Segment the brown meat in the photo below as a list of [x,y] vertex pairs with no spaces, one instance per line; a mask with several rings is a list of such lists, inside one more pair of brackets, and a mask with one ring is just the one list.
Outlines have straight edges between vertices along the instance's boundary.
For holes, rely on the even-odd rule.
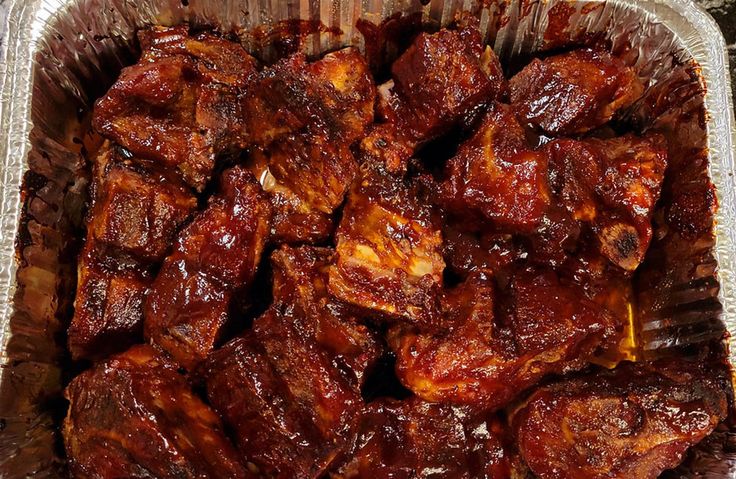
[[397,374],[404,385],[425,400],[464,404],[483,409],[494,409],[504,406],[519,393],[533,385],[548,373],[560,373],[582,367],[599,346],[615,337],[614,321],[608,312],[595,303],[586,299],[581,288],[559,282],[553,272],[519,271],[511,278],[507,294],[510,298],[509,311],[504,313],[503,306],[494,305],[494,283],[489,273],[477,270],[459,287],[447,292],[444,299],[444,324],[448,330],[439,334],[418,333],[404,328],[392,331],[390,342],[397,355]]
[[147,338],[162,347],[186,368],[193,368],[216,346],[222,329],[227,322],[230,299],[234,293],[247,290],[254,276],[267,239],[270,226],[271,209],[267,198],[250,172],[240,166],[224,171],[221,181],[220,192],[211,199],[209,204],[181,233],[174,247],[174,251],[165,261],[152,287],[145,306],[145,333]]
[[93,175],[91,189],[92,206],[89,215],[85,248],[78,260],[78,280],[74,314],[68,332],[68,343],[73,359],[98,359],[125,349],[141,339],[143,320],[143,302],[151,281],[149,269],[165,256],[179,228],[190,216],[196,207],[196,199],[191,192],[176,176],[168,175],[137,159],[126,158],[120,148],[107,141],[93,159]]
[[503,429],[494,417],[468,420],[466,411],[445,405],[429,403],[413,398],[406,401],[380,400],[369,405],[359,424],[353,446],[328,476],[334,479],[400,479],[440,477],[464,479],[480,478],[503,479],[510,477],[510,463],[502,435]]
[[179,228],[190,216],[197,206],[196,199],[189,189],[174,177],[166,176],[153,169],[143,167],[138,160],[124,159],[117,147],[103,148],[101,155],[105,158],[96,160],[96,183],[94,187],[94,207],[91,212],[88,227],[89,241],[96,241],[141,261],[151,263],[161,261],[165,256]]
[[392,81],[380,88],[379,110],[387,123],[375,127],[362,144],[362,155],[382,163],[391,171],[401,171],[417,145],[430,140],[445,133],[458,124],[469,122],[485,104],[505,94],[506,84],[500,64],[490,47],[483,48],[480,34],[475,27],[470,25],[456,30],[443,29],[433,34],[421,33],[410,47],[391,65]]
[[243,478],[255,477],[239,461],[235,450],[225,437],[220,420],[210,408],[191,392],[184,377],[177,372],[176,365],[157,353],[151,346],[137,346],[77,376],[67,387],[65,394],[70,403],[68,415],[64,422],[64,439],[70,470],[75,478],[199,478],[220,477]]
[[476,133],[459,148],[457,155],[448,162],[443,187],[450,211],[461,216],[466,216],[471,212],[475,212],[485,219],[491,220],[496,227],[512,232],[529,232],[539,226],[550,203],[547,181],[547,161],[545,155],[527,148],[524,131],[518,123],[508,105],[493,103]]
[[624,364],[611,371],[601,371],[592,375],[563,381],[537,390],[512,414],[511,419],[522,457],[539,479],[656,478],[663,470],[677,466],[688,447],[698,442],[711,432],[727,414],[727,402],[724,391],[728,388],[727,375],[717,372],[722,366],[693,365],[681,359],[675,364]]
[[606,123],[620,110],[628,107],[643,94],[643,86],[633,70],[608,52],[592,49],[581,49],[540,60],[535,59],[509,81],[510,96],[514,111],[522,124],[532,126],[552,135],[569,135],[583,133]]
[[347,376],[352,387],[358,392],[368,373],[382,354],[383,348],[375,334],[359,321],[349,308],[328,294],[328,270],[334,259],[334,251],[326,248],[303,247],[295,248],[284,246],[273,253],[271,260],[274,272],[274,302],[290,304],[290,312],[296,316],[292,324],[297,330],[302,339],[314,342],[330,360],[334,364]]
[[364,164],[359,178],[354,182],[337,233],[336,261],[329,273],[329,290],[340,300],[391,318],[426,324],[434,320],[436,309],[436,294],[442,284],[442,273],[445,265],[441,255],[442,235],[430,208],[420,203],[410,189],[404,185],[401,179],[387,173],[381,165]]
[[609,139],[557,140],[546,145],[550,160],[550,180],[554,194],[573,216],[577,220],[590,225],[597,239],[602,253],[614,264],[627,271],[634,271],[643,260],[652,237],[651,220],[659,197],[667,163],[666,147],[663,138],[657,134],[641,137],[628,134],[624,136]]
[[169,28],[158,27],[140,32],[139,38],[143,51],[140,62],[123,70],[118,80],[95,105],[93,124],[96,130],[140,157],[177,170],[188,184],[200,191],[210,178],[217,154],[243,148],[247,134],[242,124],[239,97],[256,72],[256,61],[239,45],[205,33],[189,37],[186,25]]
[[[306,478],[317,478],[336,455],[340,448],[338,431],[330,432],[320,428],[312,421],[318,411],[308,409],[309,403],[298,396],[306,391],[298,390],[294,393],[272,363],[270,356],[249,331],[246,336],[234,339],[222,348],[212,353],[206,364],[205,373],[209,401],[232,430],[241,455],[250,468],[265,476],[286,479],[295,477]],[[293,374],[303,374],[307,382],[311,379],[305,372],[296,370]],[[318,377],[319,384],[324,384],[330,378]],[[321,421],[323,426],[334,421]],[[311,385],[302,385],[310,390]],[[292,382],[292,387],[298,383]]]
[[246,459],[266,475],[278,477],[317,477],[346,445],[363,406],[360,390],[366,375],[383,351],[375,335],[357,321],[346,307],[327,295],[327,272],[334,252],[325,248],[284,246],[273,253],[274,281],[274,303],[268,311],[254,321],[253,329],[212,354],[205,368],[210,400],[233,429],[242,453]]
[[143,322],[143,305],[151,280],[144,270],[136,265],[117,264],[114,260],[99,259],[99,253],[93,241],[88,241],[78,260],[77,290],[74,305],[74,314],[68,329],[68,345],[73,359],[97,359],[116,352],[121,352],[142,338]]
[[[372,122],[375,88],[364,59],[354,48],[347,48],[326,55],[316,62],[308,63],[303,55],[292,56],[263,71],[243,103],[254,148],[253,170],[271,197],[275,208],[274,235],[276,242],[313,242],[324,240],[332,231],[332,213],[341,204],[357,169],[357,164],[349,146],[363,136],[368,125]],[[307,227],[312,222],[316,222],[319,227]]]

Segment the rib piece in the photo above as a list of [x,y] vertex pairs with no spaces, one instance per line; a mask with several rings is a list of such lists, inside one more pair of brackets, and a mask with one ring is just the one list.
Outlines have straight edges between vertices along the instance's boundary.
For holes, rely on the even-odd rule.
[[190,216],[197,206],[196,198],[186,186],[179,183],[176,178],[168,177],[131,159],[123,159],[117,147],[103,148],[101,155],[106,158],[96,160],[98,170],[96,174],[98,181],[94,188],[95,199],[88,226],[89,240],[103,243],[112,249],[129,255],[144,262],[151,263],[161,261],[165,256],[179,228]]
[[215,347],[228,316],[228,306],[233,293],[247,290],[255,274],[270,228],[271,209],[266,196],[250,172],[238,166],[223,172],[220,192],[211,199],[209,204],[181,233],[170,256],[165,261],[152,287],[145,306],[145,333],[147,338],[162,347],[186,368],[193,368]]
[[157,27],[139,32],[139,38],[143,52],[138,64],[123,69],[118,80],[95,105],[93,124],[96,130],[140,157],[177,170],[188,184],[200,191],[210,178],[217,154],[244,148],[247,132],[241,123],[240,96],[256,72],[256,62],[240,45],[205,33],[190,38],[185,25],[169,28]]
[[485,104],[505,94],[506,84],[500,64],[490,47],[483,48],[480,34],[475,26],[467,25],[455,30],[443,29],[433,34],[421,33],[409,48],[391,65],[392,80],[380,88],[379,109],[386,122],[374,128],[362,143],[363,155],[383,163],[390,171],[402,171],[416,146],[443,134],[460,123],[469,122]]
[[569,135],[583,133],[606,123],[620,110],[628,107],[643,94],[643,86],[634,71],[610,53],[594,49],[581,49],[540,60],[535,59],[509,81],[510,96],[514,111],[522,124],[532,126],[552,135]]
[[241,455],[251,469],[257,469],[258,473],[279,478],[302,477],[315,477],[326,464],[318,463],[318,458],[329,454],[329,445],[322,442],[320,434],[301,409],[275,370],[260,345],[250,333],[243,337],[234,339],[222,348],[212,353],[206,364],[207,390],[209,401],[232,430]]
[[211,409],[192,393],[183,376],[177,373],[176,365],[164,358],[148,345],[136,346],[77,376],[66,389],[65,394],[70,403],[69,412],[64,422],[64,439],[70,469],[74,477],[85,478],[194,478],[217,477],[248,478],[254,476],[238,462],[237,453],[224,434],[220,420]]
[[[276,211],[274,229],[276,242],[313,242],[323,240],[332,232],[332,213],[341,204],[357,169],[357,163],[349,146],[363,136],[366,128],[372,122],[375,88],[364,59],[355,48],[347,48],[326,55],[319,61],[308,63],[303,55],[294,55],[263,71],[243,103],[254,145],[254,159],[253,170],[271,196]],[[320,226],[316,228],[304,227],[314,220]]]
[[436,293],[442,284],[442,273],[445,265],[441,255],[442,235],[430,208],[420,203],[402,181],[386,172],[382,165],[365,164],[362,168],[361,177],[354,182],[337,233],[336,261],[329,273],[329,291],[343,301],[386,316],[415,323],[428,323],[434,320],[436,305]]
[[[582,288],[560,283],[553,272],[524,270],[511,277],[507,293],[511,303],[500,307],[494,304],[494,286],[490,274],[483,271],[474,272],[457,288],[447,292],[443,302],[447,332],[436,334],[421,333],[405,329],[394,330],[389,340],[397,355],[397,374],[404,385],[424,400],[464,404],[483,409],[494,409],[504,406],[520,392],[536,383],[547,374],[568,371],[584,366],[597,347],[615,337],[614,321],[607,311],[585,298]],[[510,310],[503,315],[503,306]]]
[[383,348],[375,334],[359,321],[349,308],[328,294],[328,270],[334,259],[334,250],[307,246],[296,248],[284,246],[272,254],[271,260],[274,272],[274,302],[291,305],[289,311],[297,317],[291,324],[303,339],[313,341],[334,365],[345,374],[354,390],[359,391],[368,373],[383,353]]
[[515,242],[512,235],[482,231],[467,231],[466,225],[459,222],[447,222],[443,223],[443,254],[449,270],[463,278],[478,270],[490,270],[496,275],[513,267],[513,264],[523,258],[526,253],[523,247]]
[[[295,394],[291,389],[298,384],[283,378],[271,361],[272,356],[267,353],[250,331],[244,337],[236,338],[220,349],[212,353],[206,364],[205,373],[209,401],[233,431],[241,455],[251,468],[260,474],[277,478],[317,478],[333,459],[342,446],[338,431],[326,431],[312,421],[317,413],[303,397],[312,384],[302,384]],[[329,378],[316,377],[321,385]],[[323,427],[333,421],[319,421]],[[293,374],[306,374],[295,370]]]
[[707,436],[727,414],[727,376],[703,365],[694,365],[680,359],[677,363],[631,364],[622,365],[612,371],[601,371],[593,375],[563,381],[537,390],[513,414],[511,418],[522,457],[534,473],[542,479],[562,479],[631,478],[654,479],[664,470],[678,465],[685,450]]
[[145,297],[151,282],[150,276],[136,264],[119,264],[114,260],[100,256],[94,242],[89,239],[78,261],[77,291],[74,306],[74,314],[68,329],[68,345],[73,359],[97,359],[126,349],[142,337],[143,323],[143,306]]
[[650,135],[642,138],[628,133],[624,136],[609,139],[557,140],[546,145],[550,160],[550,176],[553,192],[576,220],[590,225],[597,239],[602,253],[614,264],[627,271],[634,271],[643,260],[652,236],[651,222],[655,206],[659,198],[667,162],[667,154],[664,138],[659,135]]
[[334,479],[380,478],[393,479],[424,477],[480,478],[501,479],[510,477],[510,461],[504,443],[501,426],[493,417],[469,420],[465,411],[445,405],[429,403],[413,398],[406,401],[380,400],[370,404],[357,429],[357,436],[351,449],[345,455],[344,461],[329,474]]
[[274,303],[263,315],[255,320],[251,331],[227,344],[224,348],[211,354],[205,369],[210,400],[233,429],[242,455],[265,475],[277,477],[317,477],[346,445],[363,406],[360,390],[367,372],[384,352],[376,336],[358,322],[348,309],[327,294],[327,269],[331,263],[333,251],[325,248],[283,246],[272,254],[274,273]]
[[73,359],[98,359],[114,352],[121,352],[141,338],[143,326],[143,302],[151,280],[149,272],[152,266],[164,257],[180,225],[187,220],[196,207],[196,199],[188,188],[179,180],[138,161],[125,157],[119,148],[106,141],[93,160],[93,176],[91,188],[92,205],[89,217],[85,247],[78,260],[78,280],[74,314],[68,332],[68,343]]
[[476,212],[483,218],[491,220],[496,227],[513,232],[530,232],[540,224],[550,203],[547,181],[547,161],[545,155],[527,148],[524,131],[518,123],[508,105],[494,103],[489,109],[476,133],[460,147],[456,156],[448,162],[443,185],[444,193],[447,198],[447,208],[454,213],[467,216],[468,210]]

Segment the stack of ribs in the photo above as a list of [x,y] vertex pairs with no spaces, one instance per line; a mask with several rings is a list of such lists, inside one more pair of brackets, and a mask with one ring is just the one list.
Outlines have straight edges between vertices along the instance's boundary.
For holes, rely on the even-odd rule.
[[[483,45],[476,24],[462,17],[447,29],[421,33],[390,67],[391,79],[377,86],[368,63],[358,50],[348,47],[313,59],[297,53],[264,66],[236,43],[214,33],[191,33],[187,25],[141,31],[141,60],[126,69],[94,108],[93,128],[106,139],[92,159],[86,243],[79,257],[77,297],[67,340],[72,357],[85,369],[65,389],[70,406],[62,429],[70,472],[79,478],[522,478],[652,478],[678,464],[687,449],[710,433],[728,412],[727,377],[720,362],[673,360],[653,364],[622,362],[609,371],[595,365],[601,355],[617,349],[626,324],[632,279],[652,240],[652,223],[667,167],[667,141],[655,132],[617,135],[611,127],[645,90],[633,69],[607,51],[587,47],[533,61],[508,80],[494,51]],[[438,165],[437,144],[455,144]]]

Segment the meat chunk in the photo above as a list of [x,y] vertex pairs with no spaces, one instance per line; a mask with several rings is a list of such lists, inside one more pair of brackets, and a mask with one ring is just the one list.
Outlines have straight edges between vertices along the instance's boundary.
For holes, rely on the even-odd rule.
[[634,271],[643,260],[652,237],[651,220],[659,197],[667,163],[667,155],[664,140],[659,134],[640,137],[628,134],[624,136],[609,139],[557,140],[546,145],[550,160],[550,176],[553,192],[575,219],[589,225],[597,238],[602,253],[614,264],[627,271]]
[[444,222],[443,227],[443,254],[449,270],[464,279],[476,270],[491,270],[495,276],[506,270],[512,269],[514,264],[522,259],[527,254],[523,246],[518,244],[510,234],[495,233],[487,230],[471,231],[459,222]]
[[152,279],[137,265],[104,264],[113,262],[100,258],[94,242],[88,241],[78,260],[77,291],[74,306],[74,314],[68,329],[68,345],[73,359],[97,359],[126,349],[142,337],[143,323],[143,303]]
[[707,436],[727,414],[727,402],[724,391],[728,388],[725,374],[711,374],[717,370],[679,360],[677,364],[625,364],[612,371],[602,371],[594,375],[562,381],[535,391],[528,400],[513,413],[511,419],[522,457],[534,473],[542,479],[563,478],[567,479],[630,478],[654,479],[664,470],[678,465],[686,449]]
[[206,364],[207,392],[209,401],[233,431],[240,453],[250,468],[265,476],[285,479],[295,477],[311,478],[318,477],[339,451],[339,444],[335,443],[336,435],[325,435],[312,420],[317,411],[306,409],[307,403],[294,394],[271,362],[270,357],[251,333],[247,333],[245,337],[236,338],[220,349],[212,353]]
[[[372,122],[375,88],[363,57],[352,47],[328,54],[318,61],[309,64],[300,54],[281,61],[261,74],[244,103],[254,146],[254,172],[271,195],[276,211],[274,229],[276,242],[313,242],[323,240],[332,232],[332,213],[343,201],[346,192],[357,170],[357,163],[349,146],[363,136],[366,128]],[[306,228],[313,218],[319,226],[330,225],[326,227]]]
[[524,131],[516,120],[510,107],[499,103],[494,103],[489,109],[476,133],[460,147],[456,156],[448,162],[443,186],[449,209],[457,214],[467,215],[468,210],[475,212],[483,218],[491,220],[497,227],[513,232],[530,232],[539,225],[550,203],[550,198],[547,183],[547,163],[545,155],[527,148]]
[[140,32],[139,38],[143,51],[140,62],[123,70],[118,80],[95,105],[93,124],[96,130],[140,157],[177,170],[188,184],[198,190],[202,189],[211,175],[217,154],[244,147],[247,134],[241,122],[242,116],[239,97],[256,72],[256,62],[240,45],[205,33],[190,37],[185,26],[168,28],[158,27]]
[[64,439],[70,469],[75,478],[107,478],[132,477],[183,478],[222,477],[244,478],[254,477],[238,460],[236,451],[226,438],[220,420],[212,410],[191,392],[184,377],[177,373],[176,365],[157,353],[151,346],[137,346],[77,376],[67,388],[65,394],[70,403],[68,415],[64,422]]
[[421,33],[410,47],[391,65],[392,80],[380,89],[379,109],[387,123],[375,127],[362,143],[363,155],[381,161],[391,171],[400,171],[406,167],[406,162],[416,146],[443,134],[459,124],[470,121],[485,104],[505,94],[506,84],[500,64],[490,47],[483,48],[479,32],[474,26],[468,25],[456,30],[443,29],[433,34]]
[[346,453],[343,461],[333,468],[330,477],[334,479],[381,478],[449,477],[470,479],[479,477],[502,478],[510,477],[510,464],[500,424],[492,417],[469,420],[465,411],[445,405],[429,403],[413,398],[406,401],[380,400],[369,405],[357,428],[357,436],[351,449]]
[[254,322],[253,329],[212,354],[205,367],[210,400],[234,430],[240,449],[246,460],[270,477],[316,477],[330,464],[338,452],[345,447],[363,407],[360,391],[367,373],[383,351],[376,337],[342,305],[327,294],[327,273],[334,251],[324,248],[284,246],[273,253],[274,281],[274,304]]
[[336,261],[329,273],[329,290],[340,300],[389,317],[416,323],[427,323],[434,320],[436,305],[436,292],[441,287],[444,264],[441,253],[442,235],[430,208],[419,202],[402,180],[387,173],[381,165],[366,164],[362,168],[361,177],[356,180],[350,192],[337,233]]
[[188,188],[176,178],[126,157],[117,146],[106,141],[93,159],[93,176],[91,189],[92,203],[85,247],[78,260],[78,280],[74,314],[68,332],[68,343],[73,359],[98,359],[114,352],[121,352],[140,339],[143,325],[143,302],[151,281],[149,269],[164,257],[180,225],[187,220],[196,206],[196,199]]
[[186,221],[197,206],[196,199],[189,189],[178,182],[175,178],[167,177],[151,169],[143,167],[131,160],[123,160],[117,148],[112,148],[113,152],[103,152],[104,155],[112,154],[111,158],[106,158],[97,173],[102,182],[95,185],[95,199],[88,226],[89,238],[113,249],[148,263],[161,261],[167,253],[180,225]]
[[495,305],[493,280],[487,272],[479,271],[472,273],[465,282],[445,294],[444,305],[446,332],[431,334],[402,329],[392,331],[390,342],[397,355],[397,374],[404,385],[424,400],[466,404],[483,409],[492,409],[504,406],[516,395],[550,373],[559,373],[582,367],[601,344],[615,337],[614,321],[607,311],[585,298],[581,288],[560,283],[553,272],[519,271],[511,278],[507,294],[511,298],[508,305]]
[[313,342],[321,349],[323,354],[344,373],[355,390],[359,391],[368,373],[383,353],[383,348],[375,334],[359,321],[349,308],[328,294],[328,270],[334,259],[334,251],[326,248],[303,247],[295,248],[284,246],[273,253],[271,260],[274,272],[274,302],[289,304],[296,319],[290,323],[302,338]]
[[609,121],[617,111],[628,107],[643,94],[643,86],[634,71],[621,60],[607,52],[594,49],[581,49],[540,60],[535,59],[509,81],[510,96],[514,111],[522,124],[532,126],[552,135],[569,135],[583,133],[602,125]]
[[196,366],[217,343],[228,316],[228,307],[232,294],[247,290],[254,276],[267,240],[270,226],[271,209],[266,196],[250,172],[239,166],[223,172],[219,193],[212,198],[209,204],[181,233],[170,256],[166,258],[154,283],[145,305],[145,333],[147,338],[162,347],[184,366],[190,368]]

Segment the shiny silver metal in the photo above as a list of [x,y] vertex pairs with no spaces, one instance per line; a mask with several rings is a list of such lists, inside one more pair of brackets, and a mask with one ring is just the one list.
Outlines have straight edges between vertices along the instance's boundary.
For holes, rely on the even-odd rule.
[[[254,40],[252,31],[285,19],[319,20],[328,27],[339,27],[344,34],[313,34],[303,46],[311,55],[346,44],[365,46],[354,24],[360,18],[378,23],[396,12],[421,12],[422,20],[447,24],[459,10],[472,10],[480,17],[483,34],[503,60],[554,46],[554,39],[545,38],[550,16],[561,2],[573,5],[567,19],[570,37],[596,32],[626,54],[646,82],[666,89],[672,75],[693,59],[700,66],[698,78],[708,92],[692,101],[703,102],[707,113],[702,140],[708,149],[708,173],[716,187],[720,207],[716,215],[714,259],[709,253],[692,263],[693,280],[681,285],[668,279],[673,301],[642,317],[646,351],[653,356],[688,345],[695,349],[730,332],[731,362],[736,364],[736,179],[734,173],[736,134],[730,90],[725,41],[712,18],[689,0],[602,0],[570,2],[559,0],[432,0],[425,4],[412,0],[138,0],[0,0],[0,274],[0,478],[63,476],[57,427],[64,405],[59,399],[64,376],[63,324],[70,310],[75,264],[74,252],[86,193],[85,163],[76,137],[95,97],[111,84],[121,67],[135,60],[134,31],[147,25],[189,22],[237,33],[246,47],[264,59],[274,54]],[[697,453],[696,459],[676,477],[705,474],[709,477],[736,477],[735,455],[715,442]],[[28,195],[21,200],[20,189],[25,173]],[[692,247],[710,250],[708,242]]]

